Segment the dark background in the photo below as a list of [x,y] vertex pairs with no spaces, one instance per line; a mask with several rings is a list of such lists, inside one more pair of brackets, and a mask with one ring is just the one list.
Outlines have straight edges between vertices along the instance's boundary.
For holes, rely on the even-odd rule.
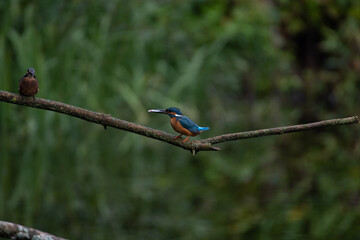
[[[195,139],[205,138],[226,133],[297,124],[327,119],[359,115],[360,65],[360,1],[350,0],[267,0],[180,0],[119,0],[99,1],[93,0],[49,1],[1,0],[0,5],[0,89],[17,93],[18,81],[28,67],[35,67],[40,86],[38,97],[60,101],[175,134],[167,116],[146,113],[149,108],[178,107],[200,125],[212,128]],[[360,239],[360,154],[359,129],[358,125],[340,126],[305,132],[237,141],[220,144],[221,152],[201,152],[195,156],[171,145],[130,133],[110,128],[105,131],[102,126],[57,113],[0,102],[0,219],[14,222],[72,239]]]

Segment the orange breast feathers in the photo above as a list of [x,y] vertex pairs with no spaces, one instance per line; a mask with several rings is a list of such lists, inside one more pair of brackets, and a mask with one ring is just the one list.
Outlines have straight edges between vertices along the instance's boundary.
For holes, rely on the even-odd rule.
[[191,132],[182,126],[180,122],[178,121],[176,117],[172,117],[170,121],[171,125],[175,131],[183,135],[190,136],[195,136],[198,135]]

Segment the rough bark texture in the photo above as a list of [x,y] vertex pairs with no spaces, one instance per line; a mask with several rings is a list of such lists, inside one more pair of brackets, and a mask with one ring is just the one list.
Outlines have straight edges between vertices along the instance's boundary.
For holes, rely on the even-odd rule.
[[87,121],[103,125],[106,130],[107,126],[131,132],[168,143],[190,151],[194,154],[200,151],[218,151],[221,149],[212,145],[223,142],[242,139],[295,132],[308,130],[328,126],[352,124],[360,122],[357,116],[345,118],[335,119],[306,124],[283,127],[274,128],[227,134],[196,141],[187,141],[183,143],[181,139],[175,140],[175,136],[161,131],[123,120],[111,117],[111,114],[100,113],[81,108],[55,101],[38,98],[23,97],[17,94],[12,93],[0,90],[0,101],[37,108],[58,112],[86,120]]
[[30,228],[17,224],[9,222],[4,221],[0,221],[0,237],[18,240],[67,240],[44,232],[42,232],[36,229]]

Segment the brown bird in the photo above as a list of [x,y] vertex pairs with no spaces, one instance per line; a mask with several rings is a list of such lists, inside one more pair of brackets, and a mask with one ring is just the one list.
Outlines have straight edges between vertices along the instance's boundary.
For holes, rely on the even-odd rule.
[[38,82],[35,75],[35,69],[29,67],[26,73],[19,81],[19,87],[18,92],[19,90],[20,95],[30,97],[32,96],[35,100],[35,95],[37,94],[39,90],[38,86]]

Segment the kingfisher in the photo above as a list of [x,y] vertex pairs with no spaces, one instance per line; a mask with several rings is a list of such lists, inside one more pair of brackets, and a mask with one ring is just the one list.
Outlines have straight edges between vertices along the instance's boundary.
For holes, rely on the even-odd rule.
[[152,109],[147,111],[149,112],[166,114],[171,118],[170,121],[171,125],[174,130],[180,134],[179,136],[175,137],[175,140],[179,138],[183,135],[187,136],[188,137],[181,142],[184,142],[188,140],[190,136],[196,136],[202,132],[211,129],[208,127],[200,127],[187,117],[183,115],[179,108],[173,107],[169,107],[171,108],[163,109]]
[[37,94],[39,90],[38,86],[38,82],[35,75],[35,69],[33,68],[28,68],[26,73],[19,81],[19,86],[18,90],[20,94],[20,95],[30,97],[32,96],[35,100],[35,95]]

